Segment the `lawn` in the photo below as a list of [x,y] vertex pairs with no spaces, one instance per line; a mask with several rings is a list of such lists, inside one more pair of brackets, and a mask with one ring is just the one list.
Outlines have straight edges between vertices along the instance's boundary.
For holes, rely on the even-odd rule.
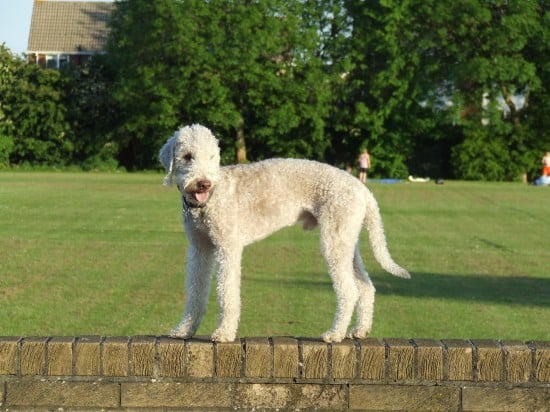
[[[181,223],[178,191],[161,187],[161,174],[112,174],[1,172],[0,183],[0,335],[163,335],[178,322],[182,311],[186,238]],[[365,238],[362,244],[363,256],[377,290],[373,336],[413,338],[480,338],[528,340],[535,339],[550,340],[550,189],[511,183],[447,182],[443,185],[416,183],[383,184],[368,183],[379,200],[391,253],[397,262],[411,271],[412,280],[398,279],[384,272],[373,259]],[[318,336],[331,324],[335,304],[331,285],[318,247],[318,234],[292,226],[246,249],[243,261],[243,308],[239,336],[277,335]],[[216,321],[215,296],[212,292],[210,308],[198,334],[206,335],[213,331]]]

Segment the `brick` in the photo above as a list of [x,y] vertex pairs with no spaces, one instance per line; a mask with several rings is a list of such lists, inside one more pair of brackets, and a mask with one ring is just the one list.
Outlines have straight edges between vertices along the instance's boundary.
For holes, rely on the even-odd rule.
[[513,412],[518,411],[547,411],[550,404],[550,388],[507,388],[485,387],[467,387],[462,389],[462,403],[463,411],[481,411],[485,412],[498,411],[508,411]]
[[55,406],[58,408],[65,407],[80,407],[84,408],[99,407],[118,407],[120,394],[119,385],[115,383],[87,382],[70,382],[55,380],[57,381],[36,381],[10,382],[7,384],[6,405],[11,407],[16,406],[38,407]]
[[368,338],[368,339],[360,341],[360,378],[366,380],[379,381],[383,381],[385,377],[386,362],[385,355],[386,347],[384,342],[378,339]]
[[354,379],[356,375],[357,363],[357,353],[354,341],[349,341],[347,340],[340,343],[334,343],[331,345],[332,349],[332,379]]
[[169,338],[160,338],[158,346],[159,358],[159,376],[176,378],[185,376],[186,364],[186,345],[185,340]]
[[125,337],[108,337],[103,341],[102,356],[102,367],[103,375],[108,376],[116,376],[120,377],[124,376],[128,376],[129,345],[129,339]]
[[273,337],[273,344],[274,357],[273,368],[273,374],[275,378],[299,378],[299,353],[298,342],[295,338]]
[[21,342],[20,359],[21,375],[42,375],[45,373],[46,361],[46,346],[47,338],[31,337],[25,339]]
[[53,376],[67,376],[73,373],[72,368],[73,358],[72,353],[74,338],[70,337],[52,337],[47,344],[47,374]]
[[477,356],[477,363],[476,368],[477,376],[477,380],[483,382],[492,382],[504,380],[503,374],[504,368],[504,352],[498,342],[490,340],[477,340],[472,342],[476,348]]
[[535,365],[535,377],[537,381],[542,382],[550,382],[550,342],[533,342],[536,348]]
[[302,374],[304,379],[326,379],[328,376],[328,348],[327,344],[319,340],[301,340],[302,358]]
[[102,338],[98,336],[83,336],[76,339],[74,346],[74,350],[73,354],[74,358],[74,364],[75,374],[78,376],[99,376],[101,373],[101,342]]
[[443,345],[440,341],[423,339],[415,339],[414,342],[416,347],[417,357],[417,365],[416,378],[425,381],[439,381],[443,379],[444,361],[444,356]]
[[447,365],[445,369],[448,371],[448,379],[452,381],[473,381],[473,347],[468,341],[460,340],[445,340],[444,342],[447,353]]
[[236,378],[241,376],[241,371],[243,362],[242,345],[239,339],[233,342],[221,343],[216,344],[216,376],[223,378]]
[[237,386],[236,404],[239,408],[248,409],[269,409],[273,410],[286,409],[294,400],[291,384],[267,384],[254,383],[250,384],[242,384]]
[[351,385],[350,388],[349,410],[376,411],[393,411],[397,410],[408,411],[458,411],[460,407],[460,388],[452,387],[430,386],[407,386],[373,385]]
[[245,377],[269,378],[271,369],[271,347],[267,338],[247,338],[245,341]]
[[237,395],[234,407],[252,410],[260,409],[279,410],[299,410],[303,409],[310,410],[343,410],[347,408],[347,393],[345,385],[290,384],[250,383],[252,384],[241,384],[237,385]]
[[349,400],[347,385],[313,385],[304,384],[300,385],[295,385],[294,390],[298,395],[296,402],[296,409],[303,409],[342,410],[348,406]]
[[388,376],[389,380],[398,381],[403,381],[412,380],[414,377],[414,354],[415,348],[408,340],[400,339],[384,339],[388,347]]
[[202,378],[212,378],[214,375],[214,343],[208,338],[194,338],[186,342],[187,346],[187,372],[189,377]]
[[18,349],[20,338],[16,337],[4,337],[0,339],[0,375],[13,375],[17,374],[17,363]]
[[139,337],[133,337],[130,344],[130,355],[129,359],[130,375],[135,376],[156,376],[157,369],[156,364],[157,351],[156,348],[156,337],[141,336]]
[[207,408],[231,408],[234,390],[233,384],[223,383],[183,383],[173,382],[171,383],[123,383],[121,391],[121,406],[124,408],[157,408],[164,407]]
[[531,350],[525,343],[518,341],[504,341],[502,343],[505,354],[505,360],[506,380],[507,382],[518,383],[527,382],[530,380],[532,369],[532,355]]

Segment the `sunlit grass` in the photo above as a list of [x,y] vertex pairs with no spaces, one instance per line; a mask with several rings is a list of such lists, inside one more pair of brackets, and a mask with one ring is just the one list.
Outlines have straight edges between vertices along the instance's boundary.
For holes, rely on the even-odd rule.
[[[181,223],[178,191],[162,188],[160,174],[1,173],[0,181],[0,335],[103,335],[164,334],[180,320],[184,299],[184,267],[186,242]],[[377,290],[373,336],[386,337],[550,339],[550,249],[548,241],[550,190],[518,184],[449,182],[443,185],[425,184],[368,184],[380,202],[390,249],[395,260],[413,273],[410,281],[389,276],[374,262],[364,234],[361,249]],[[244,250],[240,336],[277,335],[317,336],[330,326],[335,307],[334,294],[318,247],[318,232],[305,232],[294,226]],[[208,335],[215,328],[217,307],[213,290],[209,310],[198,334]]]

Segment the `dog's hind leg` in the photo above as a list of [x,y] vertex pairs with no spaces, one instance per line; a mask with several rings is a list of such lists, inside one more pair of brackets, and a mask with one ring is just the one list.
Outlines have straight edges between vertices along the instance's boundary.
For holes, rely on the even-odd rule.
[[171,336],[178,338],[189,338],[194,335],[206,311],[214,262],[214,249],[213,245],[206,243],[198,244],[191,242],[187,253],[186,272],[186,302],[183,317],[179,325],[171,331]]
[[321,230],[321,237],[322,251],[326,260],[333,283],[333,287],[336,295],[337,308],[331,329],[326,332],[322,335],[322,339],[326,342],[340,342],[346,335],[347,329],[350,323],[358,297],[358,292],[356,284],[354,280],[353,257],[354,249],[353,245],[348,238],[334,237],[334,232],[329,230]]
[[350,333],[348,337],[361,339],[366,338],[370,332],[372,327],[375,293],[375,289],[364,266],[360,253],[359,247],[357,244],[355,251],[353,262],[354,269],[355,281],[359,294],[358,300],[356,306],[356,325]]

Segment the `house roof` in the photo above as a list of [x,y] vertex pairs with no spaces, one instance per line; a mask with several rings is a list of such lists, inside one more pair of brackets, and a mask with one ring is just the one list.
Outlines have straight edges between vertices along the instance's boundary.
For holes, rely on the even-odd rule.
[[87,2],[63,1],[35,0],[33,10],[28,45],[28,53],[47,52],[76,53],[97,53],[104,50],[110,29],[108,25],[115,2]]

